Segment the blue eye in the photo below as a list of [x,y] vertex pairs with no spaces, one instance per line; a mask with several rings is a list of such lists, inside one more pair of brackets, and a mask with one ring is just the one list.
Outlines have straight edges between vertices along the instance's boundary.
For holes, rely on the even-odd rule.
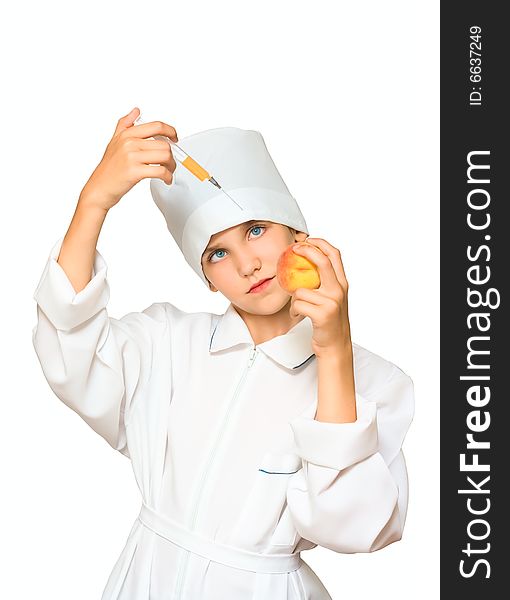
[[[256,225],[258,226],[253,226],[250,231],[253,232],[256,230],[262,231],[267,228],[266,227],[262,225]],[[260,233],[258,236],[257,234],[254,236],[259,237],[260,237]]]
[[217,252],[218,253],[226,252],[222,249],[218,249],[211,253],[211,254],[208,259],[211,262],[216,262],[211,260],[215,257],[215,256],[219,258],[223,258],[223,256],[218,256]]

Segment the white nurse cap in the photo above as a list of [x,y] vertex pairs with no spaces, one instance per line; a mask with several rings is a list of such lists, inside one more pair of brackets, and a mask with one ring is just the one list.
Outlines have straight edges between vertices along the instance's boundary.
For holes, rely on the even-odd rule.
[[232,127],[224,127],[203,131],[179,140],[178,145],[203,167],[236,202],[207,180],[201,181],[178,161],[170,186],[157,177],[150,180],[150,188],[153,199],[165,217],[168,229],[191,267],[209,288],[208,282],[202,270],[201,257],[212,235],[250,220],[266,220],[282,224],[308,234],[307,225],[296,201],[290,193],[271,158],[260,132]]

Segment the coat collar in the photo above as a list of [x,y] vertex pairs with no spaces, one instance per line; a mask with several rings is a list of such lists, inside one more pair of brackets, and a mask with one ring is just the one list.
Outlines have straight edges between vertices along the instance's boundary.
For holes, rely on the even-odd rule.
[[[313,357],[312,342],[313,327],[310,319],[305,317],[285,334],[277,336],[256,346],[258,349],[280,364],[290,369],[296,369]],[[223,315],[218,315],[218,321],[211,335],[209,351],[212,353],[232,347],[239,344],[245,344],[254,346],[254,342],[244,321],[231,303]]]

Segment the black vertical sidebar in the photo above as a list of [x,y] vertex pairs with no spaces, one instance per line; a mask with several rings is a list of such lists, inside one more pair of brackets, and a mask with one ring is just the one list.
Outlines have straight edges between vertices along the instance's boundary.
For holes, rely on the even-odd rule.
[[507,21],[503,15],[504,2],[443,2],[441,6],[441,234],[441,341],[441,421],[440,426],[441,448],[441,513],[440,566],[441,595],[465,600],[502,598],[509,595],[507,580],[510,576],[510,566],[505,542],[508,529],[510,502],[504,492],[510,479],[510,436],[509,403],[510,360],[508,316],[508,279],[510,275],[510,223],[507,216],[510,203],[509,106],[506,96],[510,78]]

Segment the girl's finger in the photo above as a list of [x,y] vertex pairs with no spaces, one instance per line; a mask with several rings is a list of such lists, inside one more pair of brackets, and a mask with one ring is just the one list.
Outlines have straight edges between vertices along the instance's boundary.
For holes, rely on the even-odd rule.
[[320,319],[321,314],[320,307],[311,305],[307,302],[302,300],[294,300],[291,304],[289,311],[292,317],[301,316],[309,316],[313,323]]
[[348,286],[347,278],[346,277],[340,251],[325,240],[320,238],[307,238],[306,241],[316,246],[329,257],[335,271],[338,281],[343,285]]
[[149,138],[150,139],[138,139],[136,143],[137,149],[144,150],[166,150],[170,147],[167,141],[162,140],[158,140]]
[[177,142],[178,140],[177,133],[174,127],[163,122],[159,121],[154,121],[152,122],[135,125],[128,130],[130,136],[142,138],[147,138],[158,135],[169,137],[172,141]]
[[176,165],[175,159],[174,159],[172,153],[168,158],[168,154],[166,151],[158,150],[150,150],[146,151],[139,151],[135,153],[137,159],[140,163],[147,164],[158,164],[167,165],[172,172],[175,171]]
[[322,306],[324,297],[319,288],[315,289],[303,288],[297,288],[292,295],[295,300],[303,300],[313,305]]

